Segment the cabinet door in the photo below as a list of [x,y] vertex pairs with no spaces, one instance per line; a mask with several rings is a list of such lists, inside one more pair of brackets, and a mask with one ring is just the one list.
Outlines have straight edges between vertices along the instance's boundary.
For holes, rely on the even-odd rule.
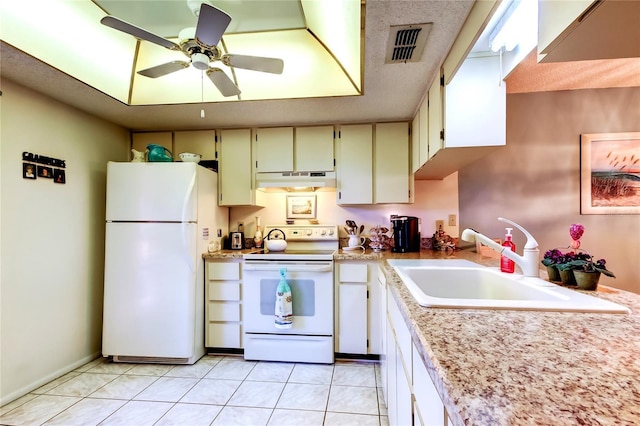
[[356,204],[373,204],[373,147],[372,143],[373,129],[371,124],[364,125],[352,125],[342,126],[340,130],[340,137],[337,143],[338,154],[337,171],[337,204],[341,205]]
[[506,145],[506,84],[500,82],[500,58],[495,55],[485,57],[468,57],[459,69],[455,77],[445,88],[445,123],[444,148],[495,146]]
[[594,3],[594,0],[575,0],[568,2],[561,2],[555,1],[543,0],[538,2],[538,47],[539,57],[552,51],[561,41],[579,25],[578,18]]
[[256,160],[256,172],[289,172],[294,170],[293,165],[293,127],[284,127],[282,128],[265,128],[257,129],[256,134],[255,156]]
[[375,204],[386,203],[407,203],[410,197],[409,188],[409,140],[408,123],[387,123],[377,124],[375,128],[375,156],[374,179],[374,200]]
[[411,128],[411,172],[414,173],[421,167],[422,163],[420,163],[420,151],[419,153],[420,145],[420,117],[421,107],[412,121]]
[[203,160],[215,160],[215,130],[202,130],[200,131],[182,131],[174,132],[174,159],[179,161],[179,154],[185,152],[196,153],[201,155]]
[[337,294],[338,298],[337,305],[337,329],[336,352],[354,354],[367,354],[368,325],[368,311],[367,288],[368,275],[366,263],[338,263],[336,272],[338,285]]
[[415,399],[415,411],[420,413],[421,424],[427,426],[445,426],[445,408],[421,358],[414,345],[412,345],[413,357],[413,387]]
[[440,133],[444,131],[443,110],[443,100],[442,93],[443,87],[438,76],[433,82],[429,89],[428,96],[428,158],[431,159],[439,150],[443,148],[443,140]]
[[154,144],[162,146],[173,152],[173,136],[172,132],[146,132],[142,133],[132,133],[132,148],[140,152],[144,152],[149,144]]
[[251,142],[251,136],[250,129],[240,129],[236,130],[222,130],[220,140],[218,145],[219,153],[219,189],[218,201],[219,206],[251,205],[253,201],[252,192]]
[[295,129],[295,161],[294,163],[295,171],[334,171],[334,131],[333,126],[318,126],[316,127],[301,127]]
[[428,114],[429,108],[428,106],[429,96],[427,92],[415,117],[412,123],[411,138],[411,150],[412,154],[411,167],[411,173],[414,173],[420,169],[428,159]]

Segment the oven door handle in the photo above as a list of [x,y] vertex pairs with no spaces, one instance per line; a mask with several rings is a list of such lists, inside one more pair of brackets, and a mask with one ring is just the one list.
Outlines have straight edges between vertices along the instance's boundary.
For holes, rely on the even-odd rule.
[[284,268],[288,271],[295,272],[332,272],[332,264],[312,265],[288,264],[287,265],[281,264],[252,264],[245,262],[243,269],[247,271],[278,271],[282,268]]

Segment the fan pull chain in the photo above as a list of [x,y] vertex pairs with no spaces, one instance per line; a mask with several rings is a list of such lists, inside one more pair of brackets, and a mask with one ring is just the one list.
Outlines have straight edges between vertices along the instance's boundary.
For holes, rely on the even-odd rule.
[[201,74],[201,94],[202,106],[200,114],[201,119],[204,119],[205,117],[204,104],[204,71],[202,71]]

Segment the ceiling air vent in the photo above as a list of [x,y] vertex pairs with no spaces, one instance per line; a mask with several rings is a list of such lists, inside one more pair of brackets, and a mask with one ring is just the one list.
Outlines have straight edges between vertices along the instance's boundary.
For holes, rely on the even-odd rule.
[[391,26],[388,40],[385,63],[395,63],[416,62],[420,60],[426,41],[432,25],[430,22],[423,24],[418,24]]

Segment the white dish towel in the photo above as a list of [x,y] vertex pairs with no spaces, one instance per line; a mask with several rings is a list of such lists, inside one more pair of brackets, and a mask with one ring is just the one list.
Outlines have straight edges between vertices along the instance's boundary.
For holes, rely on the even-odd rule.
[[292,307],[292,296],[290,287],[286,281],[285,276],[286,272],[286,268],[280,268],[280,272],[281,278],[277,287],[276,293],[275,310],[275,327],[279,329],[288,329],[292,327],[293,318]]

